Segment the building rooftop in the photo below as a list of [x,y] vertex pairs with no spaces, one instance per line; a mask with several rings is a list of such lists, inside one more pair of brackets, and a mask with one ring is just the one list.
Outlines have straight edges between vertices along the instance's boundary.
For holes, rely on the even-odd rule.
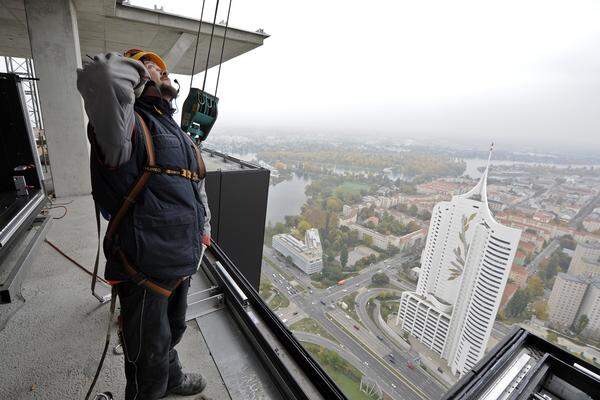
[[578,276],[569,274],[567,273],[562,272],[558,273],[557,278],[559,278],[562,280],[578,283],[583,284],[588,284],[588,279]]

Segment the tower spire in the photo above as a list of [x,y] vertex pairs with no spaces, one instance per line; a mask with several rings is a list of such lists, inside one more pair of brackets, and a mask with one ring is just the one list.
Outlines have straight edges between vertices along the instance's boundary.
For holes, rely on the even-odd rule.
[[492,141],[489,151],[488,158],[485,170],[478,185],[480,197],[483,203],[487,206],[487,181],[489,170],[491,163],[492,154],[494,149],[494,142]]
[[487,163],[484,171],[476,186],[466,193],[458,196],[464,198],[469,198],[472,196],[477,195],[480,201],[481,201],[487,206],[487,181],[489,170],[491,163],[492,153],[495,145],[493,141],[490,146]]
[[487,179],[487,176],[491,162],[492,155],[494,148],[495,145],[493,141],[492,142],[490,146],[488,158],[485,171],[484,174],[486,177]]

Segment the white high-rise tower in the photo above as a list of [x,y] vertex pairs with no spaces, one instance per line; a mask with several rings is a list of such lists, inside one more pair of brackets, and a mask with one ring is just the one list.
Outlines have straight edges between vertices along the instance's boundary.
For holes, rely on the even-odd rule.
[[461,375],[472,368],[482,357],[485,351],[521,234],[520,230],[505,226],[495,221],[488,207],[486,185],[493,145],[492,143],[487,166],[478,184],[467,193],[454,196],[451,200],[438,203],[433,210],[426,245],[421,257],[421,271],[415,292],[403,292],[397,319],[404,331],[409,333],[448,362],[452,372]]

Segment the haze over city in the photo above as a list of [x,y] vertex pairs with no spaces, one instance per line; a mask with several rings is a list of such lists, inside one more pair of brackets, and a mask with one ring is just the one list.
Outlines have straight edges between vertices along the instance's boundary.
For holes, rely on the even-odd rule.
[[[316,131],[409,138],[448,139],[485,146],[493,138],[509,145],[540,147],[546,150],[599,148],[598,132],[600,123],[597,107],[600,102],[600,55],[596,50],[600,42],[600,3],[593,1],[441,1],[411,2],[305,1],[300,3],[260,0],[232,3],[230,26],[253,30],[261,28],[271,35],[265,46],[224,66],[220,89],[220,121],[215,129],[230,133],[230,127],[257,131],[277,129],[280,134]],[[131,4],[152,7],[155,3],[168,12],[199,18],[200,4],[183,1],[164,2],[135,0]],[[225,20],[227,4],[222,2],[217,20]],[[181,97],[185,99],[189,80],[183,76]],[[206,10],[214,10],[214,1],[206,1]],[[216,72],[213,68],[209,73],[209,89]],[[212,20],[212,14],[205,12],[203,20]]]

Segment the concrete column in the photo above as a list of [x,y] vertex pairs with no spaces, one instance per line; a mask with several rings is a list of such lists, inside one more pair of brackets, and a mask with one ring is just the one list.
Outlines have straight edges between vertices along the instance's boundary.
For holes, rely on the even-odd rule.
[[89,150],[86,135],[86,118],[82,100],[76,88],[76,68],[82,66],[75,7],[70,0],[24,0],[32,53],[36,72],[39,79],[38,85],[41,107],[45,128],[54,187],[57,197],[87,194],[91,191],[89,171]]

